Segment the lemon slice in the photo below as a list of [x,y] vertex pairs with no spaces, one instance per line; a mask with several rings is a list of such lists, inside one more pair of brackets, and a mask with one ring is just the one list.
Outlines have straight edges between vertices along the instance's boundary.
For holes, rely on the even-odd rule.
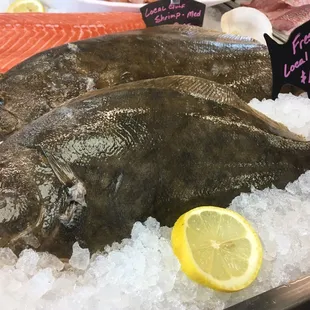
[[237,213],[231,210],[217,207],[203,206],[191,210],[181,216],[176,222],[173,228],[171,238],[173,250],[180,262],[182,270],[188,277],[194,281],[219,291],[224,291],[229,292],[238,291],[250,285],[256,278],[258,274],[262,263],[263,251],[262,245],[258,236],[246,219]]
[[44,12],[44,7],[42,3],[40,1],[36,0],[15,0],[15,1],[11,3],[7,10],[8,13],[13,13],[32,12]]

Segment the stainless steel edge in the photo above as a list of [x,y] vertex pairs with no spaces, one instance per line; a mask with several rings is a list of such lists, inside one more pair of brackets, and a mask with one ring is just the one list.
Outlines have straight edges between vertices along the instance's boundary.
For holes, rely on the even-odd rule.
[[261,294],[246,300],[233,306],[227,308],[224,310],[281,310],[304,309],[310,309],[310,276],[308,276],[298,280],[282,286],[272,289]]

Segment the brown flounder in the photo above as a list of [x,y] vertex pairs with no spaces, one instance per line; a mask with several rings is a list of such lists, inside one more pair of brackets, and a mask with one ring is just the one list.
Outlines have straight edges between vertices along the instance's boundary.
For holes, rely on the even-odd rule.
[[[184,77],[170,77],[165,80],[157,79],[149,82],[151,86],[142,81],[98,91],[72,100],[42,116],[7,139],[0,147],[0,246],[10,246],[16,253],[29,246],[41,251],[46,250],[61,257],[70,256],[72,244],[77,240],[94,251],[102,249],[105,245],[129,236],[133,223],[153,215],[164,225],[171,226],[182,213],[199,205],[214,205],[227,207],[232,199],[242,192],[249,192],[252,186],[260,189],[274,185],[281,188],[310,168],[310,142],[291,140],[286,130],[268,122],[268,118],[262,119],[239,103],[229,103],[219,94],[220,84],[215,88],[219,91],[214,93],[214,82],[205,81],[204,90],[193,81],[187,92],[177,90],[177,79],[182,85]],[[170,81],[172,88],[167,87]]]
[[205,78],[229,86],[239,97],[247,102],[253,98],[263,99],[271,97],[272,77],[270,59],[267,47],[251,39],[229,35],[192,26],[178,25],[167,25],[104,36],[71,43],[42,52],[24,61],[4,74],[0,82],[0,119],[6,120],[0,123],[0,140],[19,128],[68,100],[95,89],[99,89],[133,81],[173,75],[190,75]]

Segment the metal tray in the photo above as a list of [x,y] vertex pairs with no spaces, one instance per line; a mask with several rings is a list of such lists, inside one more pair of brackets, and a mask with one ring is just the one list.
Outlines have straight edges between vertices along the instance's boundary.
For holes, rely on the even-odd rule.
[[226,308],[226,310],[310,310],[310,276],[308,276],[303,278],[285,285],[272,289],[261,294],[244,301],[233,306]]

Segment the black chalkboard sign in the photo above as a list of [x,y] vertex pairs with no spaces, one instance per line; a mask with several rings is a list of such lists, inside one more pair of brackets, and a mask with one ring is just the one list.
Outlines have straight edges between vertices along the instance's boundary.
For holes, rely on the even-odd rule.
[[[151,27],[166,24],[172,24],[176,23],[181,24],[189,24],[191,25],[202,26],[205,12],[205,4],[192,0],[182,0],[178,1],[172,0],[161,0],[146,5],[141,8],[140,9],[144,21],[147,27]],[[176,2],[179,4],[174,4]]]
[[308,21],[297,28],[291,33],[287,42],[283,44],[279,44],[272,39],[268,34],[264,34],[265,39],[268,47],[272,65],[273,81],[272,99],[276,99],[283,85],[288,84],[298,87],[307,93],[310,99],[310,21]]

